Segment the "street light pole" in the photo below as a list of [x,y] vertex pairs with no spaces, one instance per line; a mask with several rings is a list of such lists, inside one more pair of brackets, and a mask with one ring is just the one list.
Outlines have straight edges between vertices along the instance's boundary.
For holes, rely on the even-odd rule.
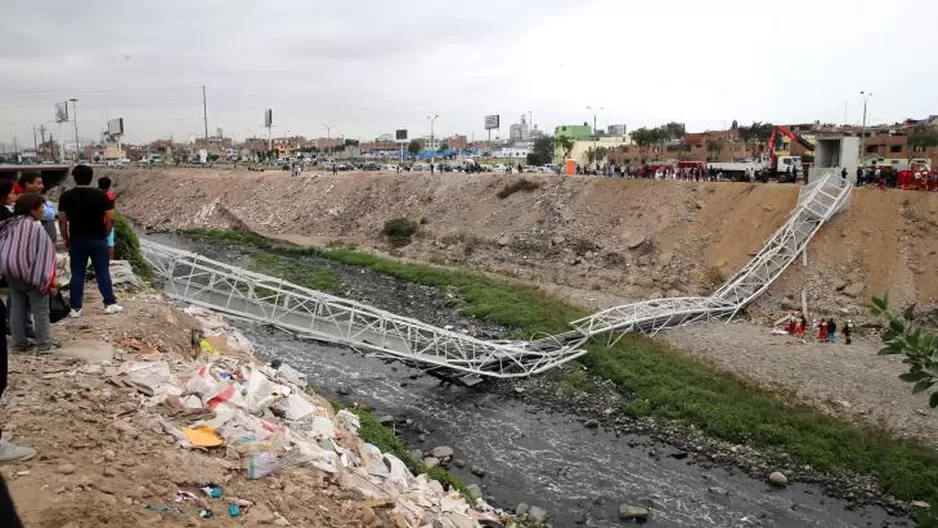
[[[427,118],[430,122],[430,144],[433,145],[434,143],[434,126],[435,120],[439,118],[439,114],[435,114],[432,117],[427,115]],[[435,155],[431,157],[431,166],[435,161]]]
[[598,137],[597,124],[597,118],[598,112],[604,110],[604,107],[599,107],[599,110],[594,110],[591,106],[587,106],[587,109],[593,113],[593,131],[594,143],[593,147],[594,157],[594,161],[598,168],[598,160],[595,159],[596,154]]
[[861,90],[860,94],[863,99],[863,109],[861,133],[860,144],[860,161],[862,165],[862,159],[865,153],[866,124],[867,118],[867,102],[873,95],[872,91],[868,93]]
[[327,131],[327,146],[326,148],[331,150],[331,130],[332,126],[329,125],[324,123],[323,126]]
[[77,117],[77,106],[78,98],[72,98],[68,100],[73,103],[73,116],[75,133],[76,149],[75,160],[77,164],[80,154],[80,147],[78,126]]

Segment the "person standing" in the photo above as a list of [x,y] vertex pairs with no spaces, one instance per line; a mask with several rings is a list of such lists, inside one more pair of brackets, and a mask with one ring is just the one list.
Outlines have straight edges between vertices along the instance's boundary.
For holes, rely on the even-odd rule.
[[819,333],[818,334],[818,341],[822,343],[827,342],[828,336],[828,325],[826,319],[821,318],[818,324]]
[[[116,197],[110,189],[113,181],[108,177],[103,177],[98,179],[98,188],[103,191],[108,198],[116,208]],[[115,229],[112,222],[111,228],[107,235],[107,242],[108,256],[109,260],[115,260]]]
[[828,320],[828,343],[834,343],[836,335],[837,325],[834,319],[832,318]]
[[59,203],[59,225],[64,245],[69,251],[71,276],[70,285],[70,317],[76,318],[81,316],[87,261],[91,259],[97,284],[105,305],[105,313],[114,314],[122,312],[123,308],[118,304],[113,291],[109,267],[107,236],[113,226],[114,204],[102,190],[91,187],[94,172],[90,166],[78,165],[72,171],[76,187],[65,192],[61,195]]
[[[45,190],[41,173],[34,171],[24,173],[20,180],[20,186],[25,193],[34,193],[42,195],[45,199]],[[55,225],[55,208],[47,198],[44,202],[44,210],[42,219],[40,221],[42,226],[46,231],[54,245],[57,240]]]
[[845,343],[849,346],[852,342],[851,338],[854,330],[854,323],[848,319],[844,327],[844,331],[843,331],[845,339]]
[[[36,454],[35,450],[29,447],[14,445],[4,438],[0,437],[0,463],[20,462],[33,458]],[[1,397],[7,386],[8,378],[8,356],[7,339],[0,339],[0,395]],[[0,502],[0,520],[12,519],[15,518],[15,511],[6,511],[8,507],[12,507],[12,502],[7,505]],[[6,307],[0,298],[0,314],[5,320],[7,313]],[[14,523],[9,526],[17,527],[23,525]],[[5,483],[0,492],[5,490]],[[1,492],[0,499],[9,497],[3,497]],[[3,526],[8,526],[4,522]]]
[[10,293],[10,325],[14,352],[26,352],[29,348],[27,337],[27,325],[31,314],[34,324],[37,349],[39,353],[47,353],[61,345],[52,342],[49,315],[49,297],[55,291],[56,260],[55,247],[40,223],[44,210],[44,199],[37,193],[23,193],[17,200],[13,217],[0,223],[0,270],[8,285]]

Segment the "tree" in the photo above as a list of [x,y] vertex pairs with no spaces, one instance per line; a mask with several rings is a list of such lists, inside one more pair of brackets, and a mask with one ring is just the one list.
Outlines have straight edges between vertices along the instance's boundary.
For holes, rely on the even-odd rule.
[[526,160],[528,165],[537,166],[552,164],[555,147],[555,140],[551,137],[540,137],[535,139],[531,153],[529,153]]
[[[879,298],[873,297],[868,307],[874,316],[883,317],[889,322],[881,337],[884,347],[879,351],[879,355],[892,355],[901,354],[907,357],[902,361],[910,366],[908,372],[900,375],[899,379],[908,383],[913,383],[912,392],[916,394],[930,390],[938,381],[938,336],[931,333],[924,333],[916,323],[915,304],[906,307],[900,316],[889,310],[888,293]],[[938,407],[938,391],[933,391],[929,398],[929,405],[933,408]]]
[[569,138],[565,136],[560,136],[557,140],[563,151],[563,157],[567,158],[574,146],[574,141]]
[[748,126],[737,127],[740,137],[749,148],[751,156],[754,158],[758,157],[765,149],[767,145],[768,139],[771,134],[774,127],[771,123],[762,123],[757,121]]
[[643,153],[643,158],[647,156],[648,147],[655,141],[655,133],[646,127],[642,127],[631,132],[631,139],[639,146],[639,150]]
[[358,140],[350,139],[345,139],[344,142],[344,146],[348,147],[349,146],[358,147],[360,144]]
[[717,139],[710,139],[707,143],[707,149],[709,156],[710,161],[717,161],[720,153],[723,149],[724,145],[722,141]]
[[409,143],[407,149],[409,153],[413,156],[415,156],[421,151],[423,147],[421,141],[417,139],[412,139]]
[[906,142],[908,147],[908,160],[914,159],[916,153],[925,154],[927,148],[938,147],[938,132],[922,128],[917,128],[907,135]]
[[450,150],[450,146],[449,143],[444,141],[445,142],[441,142],[439,147],[439,151],[442,152]]
[[659,127],[661,136],[661,142],[680,139],[685,136],[685,128],[684,124],[675,122],[670,122]]

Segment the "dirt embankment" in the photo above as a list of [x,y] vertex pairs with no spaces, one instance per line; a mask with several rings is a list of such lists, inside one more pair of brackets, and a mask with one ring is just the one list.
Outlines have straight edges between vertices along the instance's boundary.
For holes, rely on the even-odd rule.
[[[579,303],[594,307],[647,297],[709,294],[714,286],[743,266],[781,224],[797,199],[798,185],[672,182],[524,175],[520,176],[347,173],[336,176],[308,174],[293,180],[287,173],[219,172],[184,170],[115,172],[120,209],[149,228],[244,227],[297,241],[325,244],[338,241],[381,251],[392,251],[380,235],[385,220],[402,215],[422,222],[412,245],[393,251],[403,257],[441,264],[469,266],[580,292]],[[801,288],[806,289],[812,315],[861,315],[861,302],[887,289],[898,302],[918,302],[923,309],[935,306],[938,282],[927,266],[938,250],[938,194],[864,190],[854,191],[851,210],[825,226],[809,247],[807,268],[798,261],[751,311],[767,320],[800,303]],[[524,177],[538,187],[505,195],[506,187]]]

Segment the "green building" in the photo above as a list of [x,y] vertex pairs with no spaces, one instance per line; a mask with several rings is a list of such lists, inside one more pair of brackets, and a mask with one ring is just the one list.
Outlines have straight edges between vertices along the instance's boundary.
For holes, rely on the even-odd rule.
[[591,127],[585,123],[581,125],[562,125],[555,127],[554,133],[555,141],[554,164],[562,164],[566,153],[563,148],[561,138],[566,138],[573,142],[591,139],[593,135]]

